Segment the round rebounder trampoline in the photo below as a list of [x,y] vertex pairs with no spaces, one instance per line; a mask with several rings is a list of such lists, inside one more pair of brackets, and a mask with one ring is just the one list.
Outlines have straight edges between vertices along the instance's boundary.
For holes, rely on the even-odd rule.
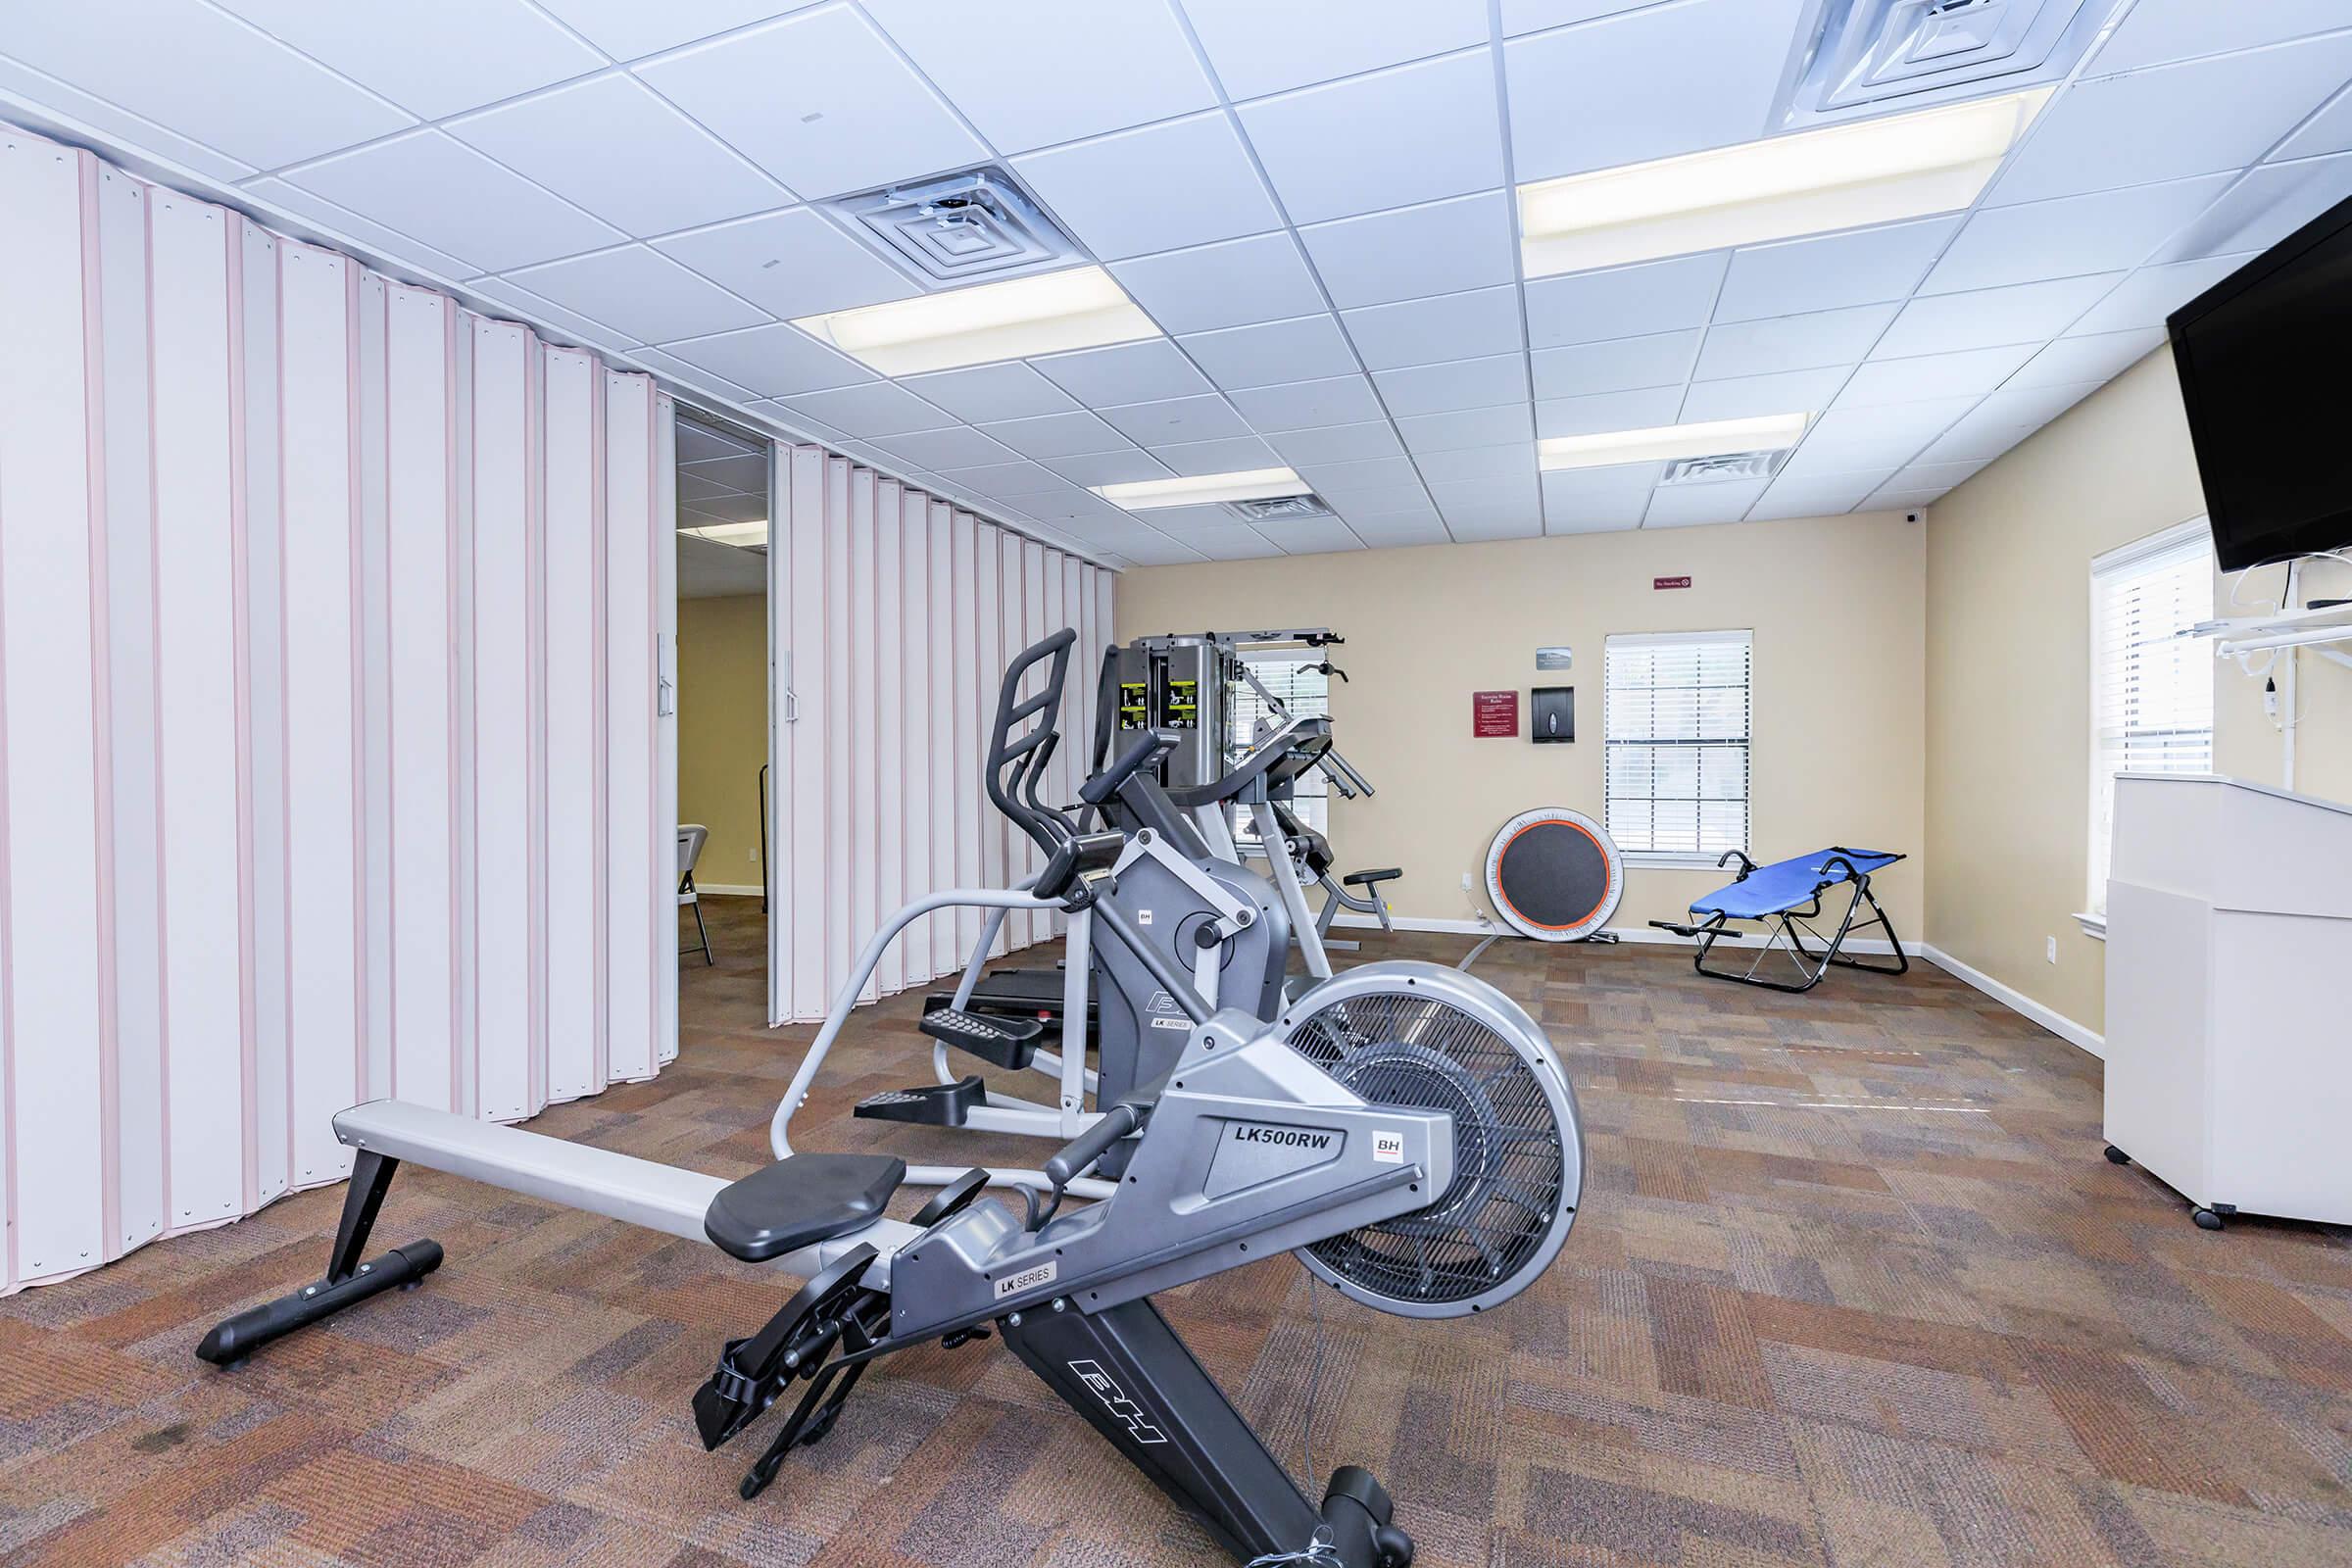
[[1582,941],[1601,929],[1616,910],[1624,889],[1624,866],[1621,855],[1600,824],[1583,813],[1566,808],[1544,808],[1523,812],[1504,823],[1494,836],[1486,860],[1486,889],[1495,909],[1512,928],[1531,939],[1548,942]]

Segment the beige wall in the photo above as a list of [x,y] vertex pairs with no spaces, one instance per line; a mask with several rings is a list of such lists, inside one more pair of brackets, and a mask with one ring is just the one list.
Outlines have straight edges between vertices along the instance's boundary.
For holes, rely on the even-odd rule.
[[711,831],[697,872],[701,886],[756,887],[760,883],[758,770],[766,760],[767,632],[764,595],[684,599],[679,604],[679,821],[705,823]]
[[[1373,799],[1332,803],[1332,839],[1345,865],[1398,864],[1406,875],[1389,886],[1394,908],[1407,916],[1463,919],[1474,911],[1462,875],[1482,888],[1484,857],[1494,829],[1518,811],[1548,805],[1601,813],[1600,684],[1603,638],[1610,633],[1744,628],[1753,631],[1752,851],[1775,858],[1837,843],[1908,851],[1915,857],[1881,878],[1881,893],[1907,942],[1918,935],[1922,904],[1925,530],[1892,514],[1377,551],[1130,570],[1117,584],[1119,635],[1249,626],[1328,624],[1349,639],[1336,657],[1352,680],[1333,685],[1337,744],[1379,789]],[[1615,926],[1683,913],[1690,898],[1726,880],[1715,870],[1634,870]],[[1578,742],[1539,748],[1524,738],[1528,688],[1539,683],[1576,685]],[[1472,739],[1470,693],[1508,687],[1521,691],[1521,739]],[[1537,674],[1535,649],[1564,643],[1575,649],[1573,671]],[[1653,591],[1653,576],[1692,576],[1690,590]]]
[[[2095,1032],[2103,1028],[2103,945],[2082,934],[2071,914],[2086,906],[2089,764],[2088,571],[2094,556],[2203,514],[2204,502],[2169,350],[2160,350],[1949,494],[1933,509],[1928,530],[1928,936],[1940,950]],[[2297,788],[2337,799],[2352,799],[2352,671],[2306,655],[2300,662],[2305,711]],[[2217,769],[2268,783],[2280,783],[2280,739],[2261,710],[2261,684],[2224,663],[2216,673]],[[2352,569],[2329,567],[2306,572],[2306,593],[2352,593]],[[2278,594],[2281,568],[2256,573],[2246,598]],[[2228,614],[2228,583],[2217,588],[2217,610]],[[2059,949],[2055,966],[2044,956],[2050,937]]]

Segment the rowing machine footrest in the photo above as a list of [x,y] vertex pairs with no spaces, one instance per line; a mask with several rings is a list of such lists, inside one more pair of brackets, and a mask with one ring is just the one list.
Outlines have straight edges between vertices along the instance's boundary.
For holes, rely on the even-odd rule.
[[1044,1026],[1039,1019],[992,1016],[951,1006],[927,1010],[917,1025],[923,1034],[999,1066],[1015,1070],[1027,1068],[1035,1057]]
[[878,1093],[858,1103],[852,1112],[857,1117],[937,1126],[964,1126],[970,1109],[987,1102],[983,1080],[975,1073],[951,1084],[930,1084]]

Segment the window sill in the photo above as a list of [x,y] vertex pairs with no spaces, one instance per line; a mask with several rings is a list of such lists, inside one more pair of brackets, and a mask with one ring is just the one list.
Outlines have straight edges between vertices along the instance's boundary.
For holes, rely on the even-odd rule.
[[1629,870],[1647,869],[1723,869],[1729,872],[1730,866],[1718,867],[1718,856],[1705,854],[1657,852],[1624,852],[1621,857]]
[[2103,914],[2077,911],[2073,916],[2085,936],[2102,943],[2107,940],[2107,917]]

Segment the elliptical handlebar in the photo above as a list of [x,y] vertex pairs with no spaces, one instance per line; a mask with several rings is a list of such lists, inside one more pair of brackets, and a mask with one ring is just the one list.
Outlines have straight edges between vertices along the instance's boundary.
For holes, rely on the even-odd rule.
[[[1003,678],[985,775],[990,800],[1051,856],[1073,837],[1067,823],[1042,806],[1034,805],[1034,784],[1029,782],[1059,738],[1057,726],[1071,649],[1077,639],[1076,629],[1065,627],[1027,648],[1010,662]],[[1017,693],[1033,666],[1050,659],[1051,662],[1042,690],[1024,701]],[[1016,739],[1013,732],[1042,713],[1044,718]]]
[[1154,729],[1146,731],[1130,744],[1108,768],[1088,779],[1080,788],[1081,799],[1088,805],[1100,807],[1115,797],[1123,786],[1143,768],[1173,749],[1179,741],[1174,732]]

